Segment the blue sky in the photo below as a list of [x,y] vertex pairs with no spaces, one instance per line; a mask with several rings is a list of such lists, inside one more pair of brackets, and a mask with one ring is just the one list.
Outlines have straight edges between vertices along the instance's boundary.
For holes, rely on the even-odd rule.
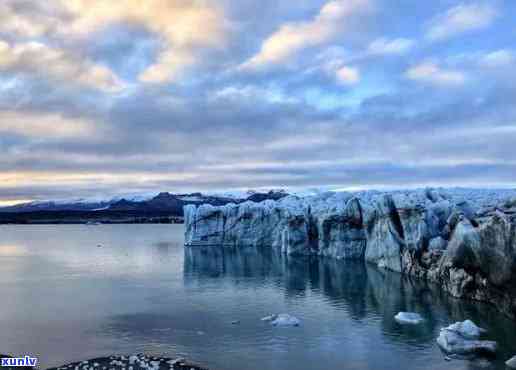
[[37,199],[101,196],[138,192],[208,190],[269,187],[326,187],[343,189],[430,186],[514,187],[516,183],[516,22],[516,3],[511,1],[473,1],[301,0],[297,1],[255,0],[148,0],[144,6],[138,0],[55,0],[51,1],[3,0],[0,9],[0,204]]

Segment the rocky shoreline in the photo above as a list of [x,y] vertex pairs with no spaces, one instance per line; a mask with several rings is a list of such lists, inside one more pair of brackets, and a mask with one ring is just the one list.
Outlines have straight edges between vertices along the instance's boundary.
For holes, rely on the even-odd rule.
[[[208,370],[208,369],[192,363],[182,358],[173,358],[153,356],[145,354],[137,354],[133,355],[114,355],[105,357],[101,357],[77,362],[74,362],[55,367],[48,368],[47,370]],[[3,368],[9,370],[19,369],[21,366],[8,366]],[[9,357],[14,357],[7,355],[0,355],[0,358]],[[35,369],[27,366],[22,368]],[[40,368],[38,364],[35,368]]]
[[276,201],[250,202],[220,206],[202,205],[189,205],[185,207],[185,246],[201,245],[248,246],[271,247],[289,255],[317,255],[345,259],[362,259],[377,266],[438,283],[445,291],[455,297],[488,302],[512,319],[516,319],[516,192],[506,191],[451,189],[426,189],[417,191],[338,193],[330,193],[304,198],[289,196]]

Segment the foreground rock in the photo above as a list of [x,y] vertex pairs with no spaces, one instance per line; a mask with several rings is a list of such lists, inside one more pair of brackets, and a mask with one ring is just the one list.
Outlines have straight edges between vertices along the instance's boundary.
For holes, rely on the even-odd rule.
[[[136,354],[138,355],[101,357],[67,364],[57,367],[46,369],[49,370],[134,370],[208,370],[208,369],[188,362],[181,358],[171,359],[173,358],[151,356],[143,354]],[[19,368],[34,369],[28,366],[24,367],[18,366],[6,366],[1,369],[21,369]],[[0,354],[0,358],[10,358],[14,356]],[[37,368],[40,368],[38,363]]]
[[494,355],[497,349],[497,344],[495,341],[483,340],[478,340],[479,336],[486,331],[478,327],[472,322],[469,320],[462,322],[458,322],[440,330],[440,334],[437,340],[439,347],[448,354],[469,355],[475,354]]
[[353,193],[329,193],[303,198],[287,196],[277,201],[267,200],[259,203],[247,202],[216,207],[207,205],[185,207],[185,244],[189,246],[202,245],[220,245],[233,247],[248,246],[273,248],[289,255],[317,255],[343,259],[360,259],[384,268],[415,276],[438,283],[453,296],[492,303],[509,317],[516,318],[516,199],[516,191],[424,189],[426,190],[383,193],[373,191]]
[[416,313],[408,312],[400,312],[394,317],[397,322],[401,324],[407,324],[416,325],[422,323],[424,320],[422,316]]
[[207,370],[209,369],[192,364],[181,358],[172,359],[172,358],[150,356],[143,354],[137,354],[139,355],[123,356],[114,356],[97,358],[89,360],[67,364],[54,368],[50,368],[46,370],[134,370]]

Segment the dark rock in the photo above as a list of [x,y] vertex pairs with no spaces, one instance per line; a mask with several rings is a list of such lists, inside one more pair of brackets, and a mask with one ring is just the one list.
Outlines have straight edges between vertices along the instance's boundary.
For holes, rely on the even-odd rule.
[[143,354],[138,354],[138,355],[101,357],[83,361],[68,364],[53,368],[46,369],[48,370],[63,370],[66,368],[70,368],[74,369],[76,367],[80,370],[101,370],[104,368],[117,370],[129,369],[129,365],[134,370],[186,370],[208,370],[208,369],[188,362],[182,358],[178,358],[174,359],[165,357],[151,356]]

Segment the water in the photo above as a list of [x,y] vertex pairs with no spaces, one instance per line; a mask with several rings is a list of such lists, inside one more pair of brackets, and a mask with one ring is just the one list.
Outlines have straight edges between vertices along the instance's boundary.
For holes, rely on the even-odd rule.
[[[407,279],[396,273],[384,272],[362,264],[325,259],[283,258],[268,251],[248,249],[230,250],[196,248],[184,250],[182,225],[106,225],[18,226],[0,225],[0,353],[33,354],[38,356],[43,367],[60,365],[67,362],[117,353],[151,352],[171,356],[181,355],[216,370],[353,369],[504,369],[503,361],[516,353],[516,325],[487,306],[452,299],[434,287]],[[489,338],[498,341],[501,348],[496,360],[455,360],[447,362],[435,343],[440,326],[469,318],[490,331]],[[275,328],[259,319],[269,313],[291,313],[303,321],[299,328]],[[399,311],[416,311],[426,318],[425,324],[415,327],[402,327],[392,317]]]

